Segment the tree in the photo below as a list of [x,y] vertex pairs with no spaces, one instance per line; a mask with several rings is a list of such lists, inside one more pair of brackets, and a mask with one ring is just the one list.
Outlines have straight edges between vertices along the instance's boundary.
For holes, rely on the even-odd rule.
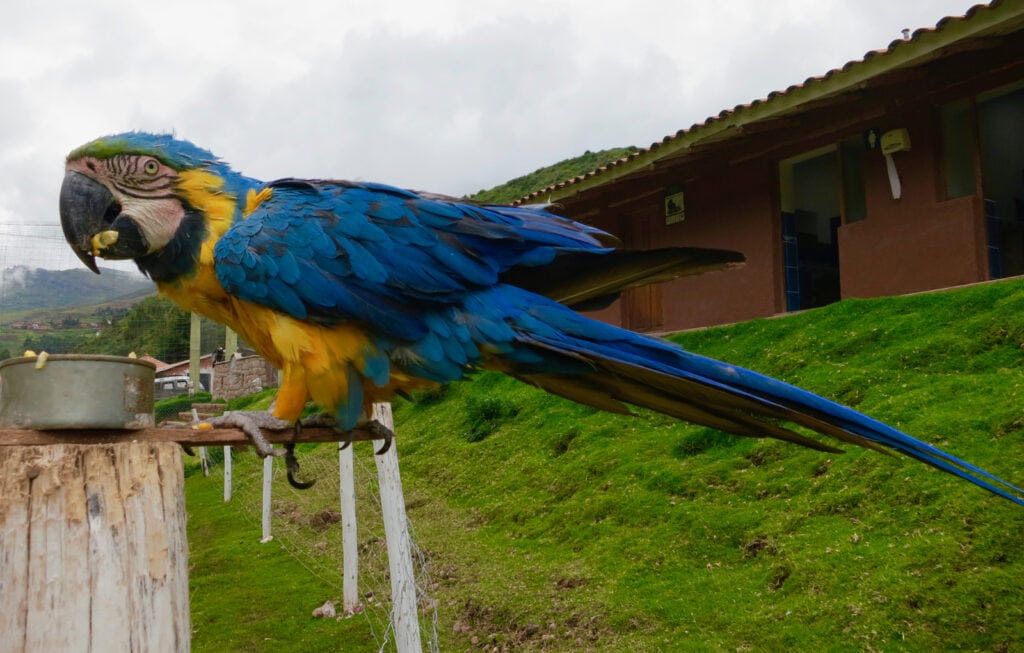
[[[123,355],[134,352],[140,355],[148,354],[161,360],[171,362],[188,359],[189,354],[190,316],[167,300],[153,295],[139,302],[111,327],[105,330],[97,337],[82,345],[78,350],[84,353]],[[224,327],[204,319],[202,325],[201,351],[210,354],[224,339]]]

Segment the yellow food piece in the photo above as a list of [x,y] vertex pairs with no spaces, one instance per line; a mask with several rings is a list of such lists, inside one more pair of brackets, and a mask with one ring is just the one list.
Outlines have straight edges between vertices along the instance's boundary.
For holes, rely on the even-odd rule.
[[92,249],[93,255],[99,256],[104,249],[116,243],[119,237],[119,232],[112,230],[96,233],[91,239]]

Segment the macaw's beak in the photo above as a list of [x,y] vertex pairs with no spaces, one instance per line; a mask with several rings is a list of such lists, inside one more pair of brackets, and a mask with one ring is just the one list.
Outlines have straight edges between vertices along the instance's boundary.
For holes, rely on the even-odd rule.
[[81,261],[94,272],[100,274],[94,256],[115,259],[128,259],[138,257],[148,253],[148,245],[136,222],[121,212],[121,206],[104,185],[81,173],[68,171],[61,188],[59,205],[61,220],[65,238]]

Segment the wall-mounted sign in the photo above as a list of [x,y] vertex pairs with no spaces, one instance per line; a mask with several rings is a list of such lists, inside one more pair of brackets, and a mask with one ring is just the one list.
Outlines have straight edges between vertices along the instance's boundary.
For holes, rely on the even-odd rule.
[[666,224],[671,224],[685,221],[684,193],[680,191],[671,194],[665,197],[665,212]]

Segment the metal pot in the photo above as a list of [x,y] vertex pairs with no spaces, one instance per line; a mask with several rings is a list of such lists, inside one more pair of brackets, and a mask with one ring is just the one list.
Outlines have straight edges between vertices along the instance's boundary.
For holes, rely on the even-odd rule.
[[0,362],[0,428],[51,429],[139,429],[154,426],[153,403],[155,366],[151,363],[133,358],[98,355],[61,354],[49,356],[40,367],[37,357],[12,358]]

